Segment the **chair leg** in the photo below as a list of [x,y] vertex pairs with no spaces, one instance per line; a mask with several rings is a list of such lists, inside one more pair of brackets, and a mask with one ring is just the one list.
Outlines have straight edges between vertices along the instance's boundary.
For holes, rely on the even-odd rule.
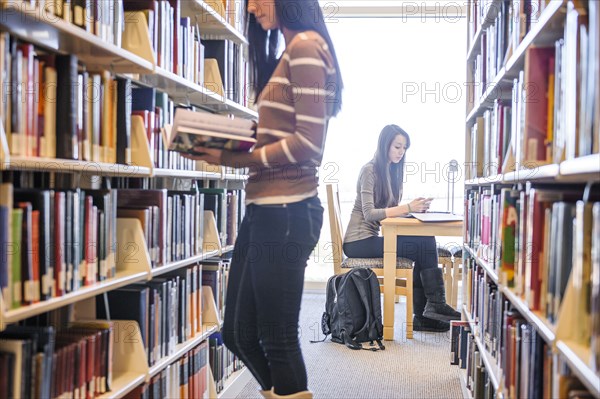
[[406,279],[407,286],[406,291],[406,339],[413,339],[413,279],[412,274]]
[[451,306],[456,309],[457,308],[458,286],[459,277],[460,272],[459,271],[460,266],[458,260],[454,260],[453,262],[452,269],[452,273],[453,277],[452,282],[453,286],[452,287]]
[[453,281],[452,270],[452,266],[451,262],[450,264],[445,263],[444,266],[445,272],[446,270],[445,277],[445,286],[446,298],[452,298],[453,294]]

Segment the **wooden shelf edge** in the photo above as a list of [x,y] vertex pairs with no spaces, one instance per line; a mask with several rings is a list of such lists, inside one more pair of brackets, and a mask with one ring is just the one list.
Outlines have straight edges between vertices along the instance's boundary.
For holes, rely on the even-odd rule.
[[89,286],[85,286],[78,290],[65,295],[19,308],[6,311],[2,319],[3,323],[12,323],[56,309],[115,289],[131,284],[147,280],[148,273],[144,272],[139,272],[127,274],[118,272],[115,278]]
[[596,178],[596,180],[600,179],[600,154],[593,154],[574,159],[565,161],[560,164],[560,175],[567,176],[580,175],[584,175],[589,174]]
[[479,54],[475,50],[480,43],[481,37],[483,30],[490,26],[495,21],[491,20],[494,19],[499,11],[497,7],[501,2],[503,0],[492,0],[494,1],[490,4],[485,16],[484,16],[482,25],[478,28],[473,37],[468,49],[467,56],[467,61],[471,60],[474,55]]
[[204,31],[210,34],[221,35],[234,41],[241,44],[248,44],[247,40],[243,34],[237,30],[230,24],[211,6],[203,0],[195,0],[195,3],[199,5],[204,11],[204,15],[209,15],[211,19],[213,24],[217,24],[218,29],[211,29],[210,25],[204,28]]
[[459,379],[463,396],[463,399],[473,399],[473,397],[470,390],[468,389],[467,378],[466,370],[461,368],[460,367],[458,371],[459,375]]
[[152,172],[149,168],[134,165],[118,164],[89,161],[33,157],[16,156],[12,155],[9,162],[5,162],[2,166],[2,170],[41,171],[47,171],[67,173],[81,173],[89,175],[129,177],[150,177]]
[[[550,2],[542,12],[537,23],[533,25],[530,31],[526,35],[518,46],[516,50],[506,63],[506,70],[511,73],[515,73],[515,69],[520,69],[521,65],[524,61],[526,50],[533,45],[535,45],[540,34],[540,33],[544,31],[556,16],[559,11],[564,8],[566,2],[563,0],[558,1],[556,0]],[[557,36],[562,36],[562,32],[558,32]]]
[[481,340],[479,333],[480,332],[476,323],[466,308],[466,305],[463,305],[463,312],[468,322],[471,327],[471,332],[474,337],[476,344],[479,349],[481,356],[493,386],[496,391],[500,391],[500,385],[499,383],[501,379],[500,372],[501,370]]
[[123,372],[113,377],[113,389],[99,396],[98,399],[108,399],[119,398],[123,397],[140,385],[145,382],[146,378],[146,374],[133,372]]
[[219,255],[219,251],[215,250],[191,257],[183,260],[172,262],[168,264],[163,266],[159,266],[151,270],[152,278],[165,274],[178,269],[184,267],[188,266],[196,262],[200,262],[202,261]]
[[149,377],[153,377],[164,369],[169,365],[181,358],[181,357],[203,341],[207,339],[210,335],[217,331],[218,331],[217,326],[213,326],[203,325],[203,330],[204,330],[202,334],[187,341],[183,343],[177,345],[173,354],[169,355],[162,359],[156,364],[149,368]]
[[499,284],[499,281],[497,273],[491,267],[488,262],[485,261],[479,258],[474,250],[467,245],[465,243],[464,247],[466,251],[470,254],[472,258],[474,258],[478,265],[480,265],[485,271],[487,275],[491,278],[493,282],[497,285]]
[[197,171],[189,170],[183,170],[160,168],[156,168],[158,169],[154,169],[154,173],[153,177],[168,177],[179,178],[200,179],[217,180],[221,179],[222,175],[214,172]]
[[[0,24],[14,35],[35,45],[68,53],[82,52],[80,59],[85,62],[91,63],[96,67],[100,66],[107,70],[122,71],[128,70],[147,73],[152,72],[154,67],[152,63],[126,50],[106,41],[74,24],[66,21],[49,13],[45,7],[41,9],[37,6],[33,6],[21,0],[13,0],[3,3],[0,9],[3,16],[0,20]],[[46,35],[40,35],[39,31],[45,31]]]
[[559,353],[567,362],[573,372],[590,391],[595,397],[600,397],[600,376],[591,369],[588,362],[581,358],[581,352],[585,350],[583,346],[570,342],[560,340],[556,342],[556,347]]
[[538,332],[547,343],[551,345],[555,341],[556,337],[555,328],[549,325],[549,323],[530,309],[527,304],[508,287],[501,285],[499,286],[502,292],[513,305],[526,320],[533,325]]
[[218,399],[232,398],[237,396],[249,381],[251,380],[252,376],[250,372],[247,368],[248,367],[244,367],[230,375],[225,381],[223,390],[217,395]]

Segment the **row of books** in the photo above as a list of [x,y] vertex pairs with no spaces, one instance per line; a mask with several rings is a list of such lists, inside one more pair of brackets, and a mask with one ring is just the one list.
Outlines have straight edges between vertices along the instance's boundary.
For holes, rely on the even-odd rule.
[[477,324],[471,327],[471,332],[481,338],[482,346],[479,350],[485,351],[491,358],[502,374],[502,378],[497,378],[505,385],[501,388],[510,398],[527,397],[549,397],[552,389],[552,356],[551,349],[530,323],[529,325],[493,282],[488,281],[483,270],[473,259],[469,259],[466,264],[467,268],[467,288],[466,306],[470,314]]
[[472,43],[477,32],[483,28],[483,25],[501,25],[496,27],[495,40],[492,40],[492,47],[488,53],[506,51],[507,48],[516,48],[526,34],[537,21],[542,12],[551,0],[478,0],[480,1],[469,1],[468,13],[469,17],[468,22],[468,42]]
[[0,239],[2,243],[2,256],[0,260],[0,286],[7,308],[15,308],[66,294],[116,275],[116,268],[112,243],[116,241],[116,192],[105,190],[71,190],[13,189],[12,183],[3,183],[0,187]]
[[229,266],[229,261],[225,259],[213,260],[203,262],[202,286],[210,286],[220,319],[223,320],[225,313],[225,303]]
[[[476,82],[481,83],[477,90],[478,97],[484,93],[487,84],[492,83],[496,75],[512,55],[526,35],[538,21],[549,0],[489,0],[484,1],[474,1],[470,3],[470,33],[472,28],[483,29],[478,47],[479,52],[473,60],[473,69]],[[484,22],[487,28],[481,28]],[[470,35],[471,42],[474,36]]]
[[457,365],[464,370],[466,379],[465,384],[466,388],[470,391],[473,398],[484,399],[492,399],[497,397],[497,391],[492,382],[490,375],[491,371],[486,368],[482,359],[482,353],[476,344],[475,338],[476,332],[472,330],[470,324],[465,321],[453,321],[451,325],[451,365]]
[[[500,282],[513,290],[517,295],[522,296],[530,309],[541,312],[552,324],[557,321],[559,309],[571,274],[577,277],[575,284],[582,288],[580,309],[587,309],[581,320],[589,320],[590,305],[599,299],[593,295],[600,295],[600,287],[592,287],[593,273],[600,273],[600,257],[597,253],[600,243],[599,237],[590,233],[600,225],[600,203],[582,201],[582,189],[530,187],[522,191],[505,188],[494,190],[486,189],[468,192],[466,212],[466,241],[491,268],[497,272]],[[589,346],[590,334],[585,333],[580,339]],[[591,192],[592,200],[597,198],[598,193]],[[589,332],[592,324],[589,328],[581,329]]]
[[54,327],[23,326],[13,325],[0,332],[0,361],[2,372],[0,380],[0,396],[4,398],[56,398],[65,397],[94,398],[110,390],[112,385],[114,325],[109,321],[94,320],[71,323],[68,328],[56,331]]
[[155,376],[151,377],[150,381],[125,396],[126,399],[161,399],[166,398],[173,399],[196,398],[202,398],[207,397],[208,389],[208,358],[209,348],[208,341],[206,340],[185,354],[179,359],[168,366]]
[[[135,87],[129,79],[111,76],[108,72],[89,72],[79,64],[76,55],[58,55],[41,50],[2,31],[0,35],[0,75],[2,82],[0,93],[5,100],[0,106],[0,113],[11,155],[67,159],[127,164],[132,163],[132,129],[139,125],[132,122],[132,118],[140,117],[147,137],[152,166],[159,168],[191,170],[197,169],[195,161],[184,158],[177,152],[169,151],[170,128],[173,124],[176,104],[167,94],[152,87]],[[198,112],[206,112],[197,109],[191,108]]]
[[[59,19],[69,22],[97,36],[104,41],[115,45],[121,47],[124,25],[123,4],[123,0],[27,0],[15,5],[17,7],[21,6],[31,16],[45,22],[51,23]],[[25,6],[32,6],[37,7],[35,13],[25,9]]]
[[210,365],[215,382],[217,393],[219,393],[223,391],[226,380],[235,372],[243,368],[244,366],[240,359],[224,346],[221,332],[218,332],[211,335],[208,341],[209,343],[209,357]]
[[[548,163],[559,163],[565,160],[600,152],[600,108],[598,102],[600,95],[600,78],[597,73],[600,63],[597,56],[600,31],[600,12],[596,3],[592,2],[585,8],[579,8],[570,3],[564,36],[551,47],[531,47],[526,50],[525,67],[513,81],[512,92],[497,87],[492,109],[485,112],[483,116],[477,119],[468,136],[468,160],[473,165],[468,178],[483,177],[514,170],[518,164],[529,168]],[[481,83],[479,96],[487,89],[486,84],[492,81],[496,71],[482,73],[481,68],[474,67],[475,83]],[[488,54],[501,56],[497,49],[491,49]]]
[[174,352],[177,344],[183,343],[203,333],[202,312],[202,295],[201,291],[204,277],[201,265],[194,265],[168,274],[162,277],[154,279],[144,284],[137,284],[111,291],[106,294],[107,304],[104,295],[96,296],[96,313],[98,317],[104,318],[109,316],[113,319],[134,320],[139,324],[143,343],[150,367]]
[[[493,364],[499,375],[495,376],[501,385],[501,390],[506,398],[531,397],[567,397],[567,390],[577,390],[579,395],[584,398],[593,398],[592,394],[584,389],[580,381],[570,376],[569,368],[562,365],[562,359],[553,356],[552,343],[546,342],[533,325],[526,321],[524,317],[504,295],[493,282],[487,280],[483,269],[472,259],[467,259],[465,264],[466,270],[466,292],[465,305],[471,319],[475,321],[474,325],[464,322],[453,322],[453,327],[451,344],[452,364],[461,364],[475,385],[473,391],[475,397],[485,396],[481,390],[481,382],[469,367],[470,361],[477,365],[480,359],[467,357],[466,365],[462,362],[468,352],[461,346],[467,339],[463,334],[469,334],[479,337],[480,346],[472,350],[483,352]],[[557,376],[553,362],[557,362],[561,371]],[[555,389],[563,393],[557,396],[553,393]],[[467,342],[467,346],[475,344],[474,340]],[[593,356],[597,356],[597,351],[592,350]]]
[[[205,251],[214,251],[235,241],[238,226],[243,215],[243,197],[238,190],[214,189],[192,189],[188,191],[129,189],[104,189],[92,190],[70,189],[43,189],[13,188],[12,183],[2,183],[0,187],[0,240],[3,244],[0,260],[0,286],[7,309],[14,309],[63,295],[116,276],[117,272],[116,255],[129,244],[117,242],[117,218],[134,218],[140,221],[145,239],[152,267],[156,267],[195,256]],[[212,223],[213,229],[204,230],[207,223]],[[217,215],[216,219],[207,210]]]

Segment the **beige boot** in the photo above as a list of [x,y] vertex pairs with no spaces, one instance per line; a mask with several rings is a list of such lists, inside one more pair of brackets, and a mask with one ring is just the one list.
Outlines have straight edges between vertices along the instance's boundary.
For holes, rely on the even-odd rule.
[[272,388],[271,393],[271,398],[278,399],[276,398],[289,399],[313,399],[313,395],[312,392],[308,391],[303,391],[292,394],[286,395],[278,395],[274,392],[274,388]]
[[272,394],[272,390],[261,390],[260,393],[264,398],[269,399],[273,398]]

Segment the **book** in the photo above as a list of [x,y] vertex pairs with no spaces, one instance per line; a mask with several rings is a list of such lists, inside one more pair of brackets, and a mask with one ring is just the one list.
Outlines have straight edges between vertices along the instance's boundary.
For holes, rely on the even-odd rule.
[[256,143],[256,139],[253,137],[255,133],[255,124],[252,120],[238,119],[231,119],[227,117],[213,114],[196,112],[186,109],[178,108],[175,113],[174,122],[169,141],[169,149],[180,152],[192,154],[198,154],[193,148],[198,146],[210,148],[218,148],[236,151],[249,151]]

